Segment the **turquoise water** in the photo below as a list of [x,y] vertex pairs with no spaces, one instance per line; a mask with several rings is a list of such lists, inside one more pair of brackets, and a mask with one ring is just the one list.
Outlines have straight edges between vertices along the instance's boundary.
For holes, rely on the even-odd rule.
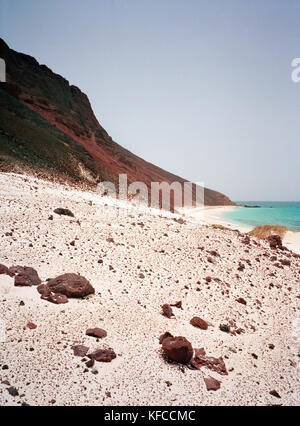
[[239,205],[257,205],[261,208],[239,208],[232,211],[226,212],[223,213],[222,218],[227,219],[227,220],[238,224],[242,224],[252,226],[264,225],[268,224],[273,225],[282,225],[287,227],[292,230],[300,230],[300,202],[254,202],[244,201],[235,203]]

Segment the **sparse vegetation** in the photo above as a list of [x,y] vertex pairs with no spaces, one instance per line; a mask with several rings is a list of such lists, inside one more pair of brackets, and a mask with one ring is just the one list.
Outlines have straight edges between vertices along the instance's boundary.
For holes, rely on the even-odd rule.
[[247,234],[261,239],[265,239],[272,235],[279,235],[282,239],[284,236],[289,230],[287,227],[278,225],[264,225],[260,226],[257,226]]

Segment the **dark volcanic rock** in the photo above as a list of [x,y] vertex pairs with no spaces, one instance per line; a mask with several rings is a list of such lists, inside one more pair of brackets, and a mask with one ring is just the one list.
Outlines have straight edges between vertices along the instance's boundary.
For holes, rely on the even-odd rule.
[[47,284],[52,293],[58,293],[66,296],[70,298],[82,298],[86,296],[95,292],[95,290],[87,279],[79,275],[72,273],[69,273],[62,275],[50,280]]
[[7,389],[10,395],[14,397],[19,395],[19,394],[18,390],[14,387],[10,387]]
[[190,324],[194,326],[195,327],[199,328],[203,330],[207,330],[208,328],[208,323],[204,320],[199,317],[194,317],[190,320]]
[[105,338],[107,336],[107,332],[105,330],[98,328],[93,328],[95,329],[90,329],[86,330],[86,335],[99,338]]
[[61,208],[57,208],[54,210],[54,214],[55,213],[59,215],[64,215],[72,217],[74,217],[74,215],[69,209]]
[[278,235],[272,235],[267,238],[267,239],[270,245],[270,248],[275,249],[279,248],[280,250],[282,247],[282,240],[280,236]]
[[27,327],[32,330],[37,328],[37,325],[31,322],[28,322]]
[[70,348],[73,350],[75,356],[84,357],[87,353],[89,349],[90,348],[83,345],[74,345]]
[[269,349],[273,350],[275,347],[275,345],[274,344],[270,344],[268,345]]
[[166,304],[162,305],[162,307],[163,315],[167,317],[168,318],[172,318],[170,317],[174,316],[171,306],[169,304]]
[[190,361],[193,355],[193,349],[191,344],[185,337],[180,336],[176,337],[168,337],[162,340],[162,347],[165,353],[170,359],[179,363],[186,364]]
[[219,327],[220,330],[224,332],[229,333],[230,331],[230,326],[229,326],[225,324],[221,324]]
[[240,297],[241,298],[236,299],[237,302],[243,304],[243,305],[247,305],[247,304],[246,300]]
[[239,271],[243,271],[245,269],[245,265],[241,263],[239,263],[238,269]]
[[204,381],[206,385],[207,390],[210,391],[217,391],[219,388],[220,390],[221,382],[217,380],[212,377],[207,377],[209,378],[204,378]]
[[203,367],[206,367],[211,370],[216,372],[221,375],[228,375],[228,373],[224,362],[222,357],[217,358],[211,357],[206,356],[206,351],[202,348],[200,349],[195,349],[195,356],[191,361],[191,363],[195,368],[200,369]]
[[30,267],[13,266],[8,270],[12,273],[16,274],[15,276],[14,285],[17,286],[28,286],[37,285],[41,284],[41,279],[40,279],[36,270]]
[[269,392],[270,394],[271,395],[277,398],[281,398],[281,397],[276,390],[273,390]]
[[99,349],[94,352],[88,355],[88,356],[91,360],[94,359],[95,361],[104,362],[111,362],[114,358],[115,360],[116,356],[115,352],[111,349]]

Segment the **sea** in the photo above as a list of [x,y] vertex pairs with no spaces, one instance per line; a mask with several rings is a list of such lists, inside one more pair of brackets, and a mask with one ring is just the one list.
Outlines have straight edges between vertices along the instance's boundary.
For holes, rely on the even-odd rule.
[[259,206],[258,208],[239,208],[231,210],[222,214],[222,219],[226,219],[230,222],[233,223],[246,225],[254,227],[260,225],[280,225],[285,226],[291,230],[296,231],[300,231],[300,202],[268,202],[246,201],[237,201],[236,205]]

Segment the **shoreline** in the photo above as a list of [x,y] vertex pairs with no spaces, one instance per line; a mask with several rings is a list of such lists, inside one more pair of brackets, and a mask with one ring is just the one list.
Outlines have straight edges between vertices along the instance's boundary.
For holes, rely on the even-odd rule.
[[244,233],[249,232],[253,229],[253,227],[232,222],[231,222],[226,219],[222,217],[222,214],[237,208],[244,208],[240,206],[205,206],[204,208],[186,209],[181,210],[181,213],[185,215],[188,218],[204,224],[215,225],[221,225],[228,228],[233,230],[238,229],[239,231]]
[[[226,219],[222,217],[222,214],[237,208],[245,208],[242,206],[206,206],[205,209],[201,208],[190,210],[182,210],[182,213],[187,217],[191,219],[204,224],[215,225],[220,225],[228,228],[234,230],[238,230],[243,233],[247,233],[251,231],[255,227],[248,225],[240,224],[236,222],[231,222]],[[300,255],[300,232],[290,230],[286,232],[283,238],[283,244],[292,251]]]

